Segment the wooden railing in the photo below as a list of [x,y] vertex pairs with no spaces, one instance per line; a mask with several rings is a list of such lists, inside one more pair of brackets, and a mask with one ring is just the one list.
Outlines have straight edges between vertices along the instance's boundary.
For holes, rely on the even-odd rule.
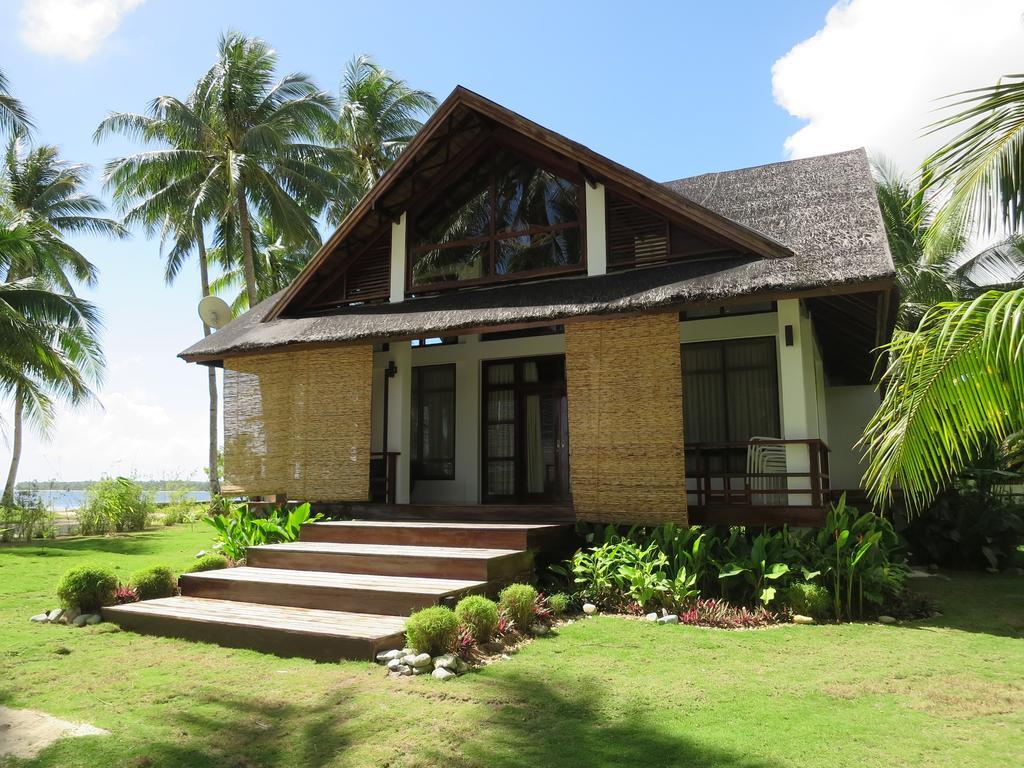
[[[685,443],[687,493],[692,507],[703,507],[743,505],[773,507],[807,506],[821,508],[826,504],[829,494],[828,446],[821,439],[758,439],[747,442]],[[757,457],[782,457],[781,464],[761,461]],[[759,464],[769,464],[767,471],[759,471]],[[806,471],[793,469],[801,465],[807,467]]]
[[370,500],[374,502],[392,504],[396,503],[396,480],[398,452],[370,452]]

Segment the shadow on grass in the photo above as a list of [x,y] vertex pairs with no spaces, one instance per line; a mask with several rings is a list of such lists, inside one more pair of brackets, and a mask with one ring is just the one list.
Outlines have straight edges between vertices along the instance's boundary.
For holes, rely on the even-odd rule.
[[144,531],[106,536],[83,537],[11,544],[0,546],[0,554],[24,557],[58,557],[93,552],[116,554],[135,555],[147,554],[159,549],[159,536],[157,532]]
[[942,615],[918,622],[906,622],[902,627],[923,630],[946,628],[972,633],[1006,637],[1018,639],[1024,638],[1024,576],[1009,573],[993,574],[974,572],[949,572],[948,576],[914,580],[910,587],[913,591],[925,595],[934,601]]

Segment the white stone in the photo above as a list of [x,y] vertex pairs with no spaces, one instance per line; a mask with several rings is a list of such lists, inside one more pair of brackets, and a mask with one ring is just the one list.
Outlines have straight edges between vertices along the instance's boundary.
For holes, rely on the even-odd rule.
[[195,558],[200,558],[206,555],[208,553],[204,550],[200,550],[200,551],[196,553]]
[[659,616],[656,612],[653,612],[646,614],[645,619],[648,621],[654,622],[658,620]]
[[657,619],[657,623],[661,625],[679,624],[679,616],[674,614],[669,615],[663,616]]
[[389,671],[396,671],[400,670],[403,665],[402,660],[396,657],[391,659],[387,662],[386,666]]
[[431,669],[426,666],[421,667],[417,667],[413,668],[413,674],[419,676],[417,675],[422,675],[430,673]]
[[403,664],[399,671],[401,676],[412,676],[414,673],[412,667]]
[[58,608],[48,612],[47,617],[50,622],[58,622],[63,615],[63,609]]
[[433,661],[434,669],[441,669],[458,670],[458,661],[461,661],[453,654],[446,654],[436,657]]
[[430,655],[427,653],[422,653],[413,657],[411,663],[407,661],[413,668],[425,668],[430,666],[432,660]]
[[409,666],[413,666],[413,663],[419,654],[411,653],[403,656],[401,658],[402,663]]
[[80,614],[72,622],[75,627],[81,627],[85,626],[89,618],[90,614]]
[[597,613],[597,606],[591,603],[584,603],[582,607],[584,613],[588,615],[593,615]]
[[881,615],[877,618],[879,623],[888,625],[892,625],[897,623],[897,619],[891,616],[885,615]]
[[806,615],[794,614],[792,617],[792,621],[794,624],[805,625],[810,625],[815,624],[815,620],[811,617]]
[[86,624],[93,625],[98,624],[102,622],[102,616],[99,614],[90,614],[86,620]]
[[448,669],[443,667],[435,668],[432,673],[432,677],[441,680],[446,680],[455,677],[457,674]]
[[30,619],[31,622],[42,623],[49,623],[48,613],[42,613],[32,616]]
[[402,654],[401,650],[396,649],[387,651],[376,654],[377,662],[386,663],[396,658],[399,658]]

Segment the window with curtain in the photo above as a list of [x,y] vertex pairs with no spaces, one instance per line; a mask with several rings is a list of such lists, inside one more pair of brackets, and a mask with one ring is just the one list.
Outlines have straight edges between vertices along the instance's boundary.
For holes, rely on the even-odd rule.
[[412,393],[412,440],[411,459],[414,476],[419,480],[454,480],[455,473],[455,364],[423,366],[413,368]]
[[[746,442],[752,437],[780,437],[778,383],[775,338],[765,337],[685,344],[681,348],[684,388],[684,434],[686,443]],[[729,453],[729,471],[743,471],[746,450],[740,448]]]

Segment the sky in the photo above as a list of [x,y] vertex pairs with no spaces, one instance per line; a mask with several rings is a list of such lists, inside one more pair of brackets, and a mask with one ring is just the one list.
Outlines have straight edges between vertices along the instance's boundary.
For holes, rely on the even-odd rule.
[[[336,91],[345,62],[365,52],[398,76],[442,99],[459,83],[658,181],[862,147],[909,173],[943,136],[922,136],[922,128],[936,117],[937,98],[962,89],[992,84],[1001,76],[1021,71],[1024,34],[1020,4],[1009,0],[795,0],[715,2],[520,2],[502,5],[477,2],[345,2],[197,0],[0,0],[0,16],[7,30],[0,43],[0,67],[38,125],[36,141],[58,145],[67,159],[93,165],[92,190],[100,194],[103,162],[139,149],[123,139],[93,144],[93,129],[109,111],[141,111],[159,94],[183,96],[212,62],[218,36],[228,28],[266,39],[280,54],[280,72],[305,71],[325,90]],[[73,411],[62,407],[50,437],[27,434],[18,478],[76,480],[117,473],[147,479],[200,478],[205,459],[208,406],[205,369],[175,357],[200,336],[198,271],[193,263],[172,287],[164,284],[159,243],[137,233],[125,242],[81,238],[74,241],[101,269],[98,287],[80,291],[99,306],[106,320],[103,341],[108,365],[98,404]],[[10,405],[0,402],[0,461],[4,473],[9,452]]]

